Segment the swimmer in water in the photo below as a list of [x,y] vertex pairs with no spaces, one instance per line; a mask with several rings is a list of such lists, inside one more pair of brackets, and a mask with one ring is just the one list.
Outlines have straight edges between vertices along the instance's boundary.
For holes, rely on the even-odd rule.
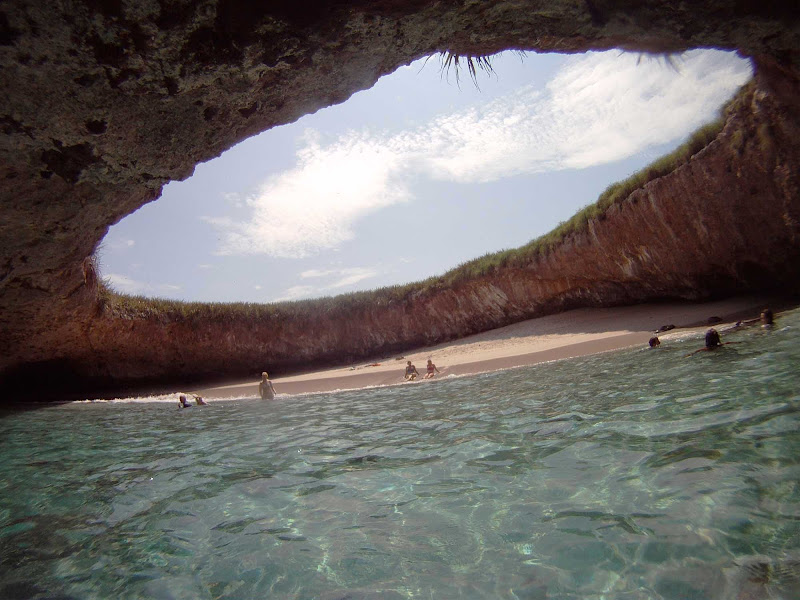
[[712,328],[706,332],[705,337],[705,350],[713,350],[722,345],[721,339],[719,334],[716,329]]
[[705,346],[685,356],[690,356],[698,352],[715,350],[725,345],[737,343],[738,342],[727,342],[723,343],[717,330],[711,327],[705,334]]

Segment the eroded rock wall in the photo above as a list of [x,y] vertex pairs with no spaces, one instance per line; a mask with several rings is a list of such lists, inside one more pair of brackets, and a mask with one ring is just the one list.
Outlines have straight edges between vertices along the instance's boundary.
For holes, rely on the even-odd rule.
[[[640,51],[669,52],[695,47],[733,48],[757,60],[773,89],[794,88],[800,53],[800,16],[794,3],[713,1],[700,3],[610,0],[464,2],[459,0],[345,0],[330,3],[272,2],[257,4],[237,0],[179,1],[78,0],[58,3],[9,0],[0,5],[0,123],[3,135],[0,139],[0,380],[9,373],[106,374],[112,386],[129,377],[155,378],[184,372],[183,362],[213,363],[221,354],[186,353],[181,332],[156,324],[118,324],[97,313],[94,277],[85,261],[112,223],[157,197],[166,181],[188,177],[197,163],[209,159],[248,136],[343,100],[400,66],[440,50],[463,55],[487,55],[506,48],[567,52],[616,47]],[[637,300],[632,279],[647,287],[646,275],[666,269],[636,258],[637,252],[627,254],[629,279],[623,293],[614,277],[589,292],[575,282],[599,278],[586,272],[558,276],[556,259],[514,275],[502,275],[490,294],[477,281],[475,295],[511,299],[485,316],[486,307],[465,288],[457,298],[393,309],[386,315],[361,315],[369,321],[396,318],[403,335],[373,333],[361,339],[323,334],[324,347],[292,332],[285,346],[280,337],[257,336],[266,356],[288,366],[300,360],[287,358],[291,350],[312,361],[365,353],[365,348],[398,347],[430,334],[404,330],[403,311],[427,310],[436,316],[427,324],[446,337],[531,313],[516,298],[547,287],[542,272],[552,269],[551,288],[565,290],[542,304],[555,307],[573,302]],[[159,351],[137,359],[136,339],[158,339]],[[748,150],[751,160],[781,180],[770,150],[764,159]],[[234,356],[252,354],[253,346],[234,335]],[[322,319],[308,330],[335,331],[338,326]],[[797,121],[796,105],[786,101],[784,119]],[[740,259],[718,255],[708,269]],[[708,230],[725,231],[726,224],[705,220]],[[703,189],[685,189],[688,197],[703,198]],[[244,358],[216,364],[241,368]],[[461,307],[451,318],[443,307]],[[795,185],[790,172],[782,186]],[[696,285],[688,278],[683,289]]]
[[199,376],[211,379],[232,375],[253,376],[266,367],[274,373],[388,356],[416,346],[433,344],[529,318],[576,307],[620,305],[668,298],[705,299],[755,290],[789,291],[800,284],[800,156],[800,128],[785,103],[793,97],[768,92],[764,84],[749,89],[717,138],[671,174],[652,181],[564,242],[523,268],[510,268],[446,289],[423,292],[405,301],[313,315],[311,319],[273,319],[258,323],[159,323],[144,319],[121,319],[105,313],[93,322],[88,332],[94,354],[83,357],[82,364],[94,366],[86,375],[124,380],[158,378],[189,381]]

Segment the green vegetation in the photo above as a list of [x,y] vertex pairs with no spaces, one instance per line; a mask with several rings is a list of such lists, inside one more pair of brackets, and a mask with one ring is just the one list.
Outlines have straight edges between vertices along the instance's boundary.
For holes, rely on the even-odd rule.
[[237,303],[215,303],[187,302],[158,298],[150,298],[139,295],[128,295],[115,292],[106,281],[100,281],[97,301],[101,308],[113,316],[128,319],[139,319],[154,320],[164,323],[176,322],[228,324],[246,322],[284,322],[303,319],[312,314],[318,317],[327,314],[334,315],[338,318],[366,307],[374,307],[403,301],[413,293],[423,290],[423,285],[418,283],[387,287],[372,291],[355,292],[332,297],[266,304],[241,302]]
[[695,154],[704,148],[717,137],[724,124],[724,117],[702,127],[693,133],[685,143],[671,153],[661,158],[624,180],[610,185],[599,197],[595,203],[585,207],[568,220],[559,224],[555,229],[519,248],[492,253],[465,263],[445,274],[441,279],[443,284],[448,286],[458,282],[489,274],[506,267],[522,268],[541,255],[545,255],[569,236],[585,230],[591,220],[602,220],[610,207],[623,201],[633,192],[644,187],[647,183],[670,173],[687,162]]
[[[316,299],[267,304],[245,303],[210,303],[184,302],[124,295],[114,292],[107,283],[100,282],[99,302],[101,306],[117,317],[153,319],[163,322],[185,321],[203,323],[265,322],[273,319],[277,322],[304,320],[311,314],[317,318],[327,314],[334,315],[338,318],[365,309],[401,303],[413,296],[424,296],[484,276],[491,275],[505,268],[524,268],[559,245],[565,238],[585,230],[591,221],[604,219],[609,208],[624,201],[630,194],[656,179],[670,173],[685,163],[717,137],[730,113],[738,108],[749,86],[745,86],[721,111],[720,118],[702,127],[691,135],[688,140],[673,152],[659,159],[623,181],[611,185],[603,192],[595,203],[584,208],[567,221],[559,224],[555,229],[519,248],[490,253],[462,264],[444,274],[418,282]],[[474,67],[491,68],[483,59],[472,59],[468,62],[470,73],[474,73]],[[459,56],[452,55],[451,61],[458,62]],[[764,132],[764,138],[769,138],[768,132]]]

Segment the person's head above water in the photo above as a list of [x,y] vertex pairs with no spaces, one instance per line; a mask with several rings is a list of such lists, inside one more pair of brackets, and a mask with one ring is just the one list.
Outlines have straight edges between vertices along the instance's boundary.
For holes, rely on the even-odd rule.
[[770,308],[765,308],[761,313],[761,318],[762,324],[767,325],[772,325],[774,321],[773,313]]
[[705,337],[705,347],[710,349],[715,348],[721,345],[720,335],[713,327],[706,332]]

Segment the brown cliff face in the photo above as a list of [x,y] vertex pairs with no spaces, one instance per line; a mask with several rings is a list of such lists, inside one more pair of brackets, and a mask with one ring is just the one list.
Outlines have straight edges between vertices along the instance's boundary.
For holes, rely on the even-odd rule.
[[[579,305],[605,305],[668,297],[698,297],[783,285],[796,286],[798,257],[798,82],[800,15],[790,4],[709,2],[694,6],[657,2],[598,1],[461,3],[456,1],[372,2],[345,0],[308,12],[305,5],[280,1],[255,10],[247,3],[219,0],[201,4],[112,2],[71,4],[69,8],[11,0],[0,7],[0,78],[4,91],[0,116],[4,134],[0,146],[0,344],[0,374],[7,384],[43,374],[71,376],[90,387],[193,377],[252,374],[266,363],[285,369],[364,357],[458,336],[532,316]],[[231,325],[161,323],[119,319],[98,309],[95,275],[86,260],[111,224],[157,196],[164,182],[189,176],[196,163],[216,156],[239,140],[348,97],[399,66],[440,50],[471,56],[512,48],[546,51],[578,51],[616,47],[646,51],[673,51],[700,46],[734,48],[757,59],[758,86],[750,102],[733,117],[717,141],[672,175],[653,182],[535,264],[410,300],[407,304],[367,308],[350,315],[321,315],[312,322],[275,322],[254,331]]]
[[323,364],[339,364],[385,355],[419,345],[432,344],[528,318],[580,306],[609,306],[668,298],[702,299],[753,290],[797,288],[800,254],[800,173],[791,167],[800,159],[798,124],[775,95],[754,84],[743,96],[718,137],[670,175],[654,180],[552,250],[523,268],[511,268],[446,289],[423,292],[405,302],[357,307],[307,319],[276,318],[253,325],[252,321],[214,323],[115,317],[110,310],[100,314],[86,332],[94,351],[79,360],[87,375],[110,381],[169,381],[255,374],[267,364],[273,373]]

